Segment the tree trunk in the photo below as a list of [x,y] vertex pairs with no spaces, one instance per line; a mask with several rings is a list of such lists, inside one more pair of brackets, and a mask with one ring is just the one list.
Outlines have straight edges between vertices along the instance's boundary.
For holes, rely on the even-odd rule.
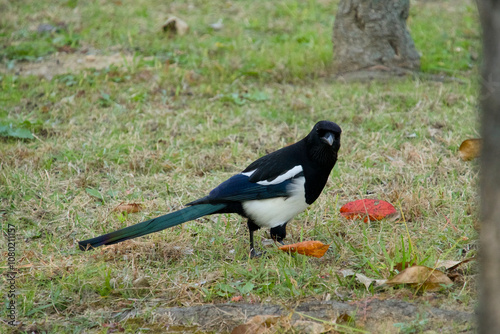
[[493,0],[478,0],[478,6],[483,32],[483,63],[481,79],[481,90],[480,103],[482,111],[482,130],[483,144],[481,160],[481,180],[480,189],[481,203],[481,221],[480,244],[481,269],[479,315],[478,321],[480,333],[497,333],[500,329],[500,38],[500,2]]
[[334,24],[333,34],[334,54],[334,65],[336,73],[342,73],[370,69],[377,65],[381,65],[390,69],[401,68],[417,71],[420,67],[420,58],[413,41],[406,27],[406,23],[409,13],[409,0],[340,0]]

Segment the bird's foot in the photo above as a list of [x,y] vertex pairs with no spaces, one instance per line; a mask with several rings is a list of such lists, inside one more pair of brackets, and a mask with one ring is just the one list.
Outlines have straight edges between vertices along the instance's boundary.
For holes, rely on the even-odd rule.
[[266,256],[266,252],[260,252],[254,251],[256,250],[252,248],[250,252],[250,258],[260,258],[264,256],[265,254]]
[[279,244],[281,245],[285,245],[284,240],[283,242],[283,238],[279,238],[275,236],[272,235],[271,237],[272,241],[276,244],[275,245]]

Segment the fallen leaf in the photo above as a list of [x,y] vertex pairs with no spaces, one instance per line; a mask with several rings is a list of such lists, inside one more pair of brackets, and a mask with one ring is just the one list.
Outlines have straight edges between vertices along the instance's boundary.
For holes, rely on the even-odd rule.
[[58,51],[61,52],[70,53],[74,53],[78,50],[72,47],[67,45],[63,45],[63,46],[57,48]]
[[476,257],[470,257],[472,258],[463,259],[465,260],[461,261],[458,263],[448,268],[445,269],[452,271],[456,269],[461,265],[476,259]]
[[243,300],[243,297],[241,296],[234,296],[231,298],[231,302],[239,302]]
[[346,277],[355,275],[355,272],[351,269],[343,269],[339,271],[340,275],[341,273],[343,277]]
[[407,268],[411,267],[412,265],[416,263],[416,258],[415,260],[403,262],[400,262],[394,265],[394,269],[400,272]]
[[348,323],[353,324],[355,320],[354,319],[354,318],[350,316],[350,315],[346,313],[339,314],[335,321],[337,324]]
[[375,287],[385,284],[387,280],[383,279],[376,279],[370,278],[362,274],[358,273],[355,276],[358,282],[359,282],[364,285],[368,292],[371,285],[374,284]]
[[448,285],[453,283],[447,275],[441,271],[431,268],[424,266],[413,266],[404,270],[394,277],[386,282],[386,284],[393,285],[404,284],[408,284],[414,287],[421,287],[427,291],[436,291],[442,289],[442,285]]
[[124,204],[126,203],[121,203],[112,210],[118,212],[135,213],[140,212],[142,208],[142,204],[136,203],[132,203]]
[[345,218],[350,219],[355,219],[364,217],[364,222],[368,222],[368,220],[380,220],[388,216],[391,217],[397,215],[397,212],[393,205],[385,201],[376,199],[362,199],[347,203],[341,207],[340,212]]
[[150,287],[150,284],[147,278],[145,277],[140,277],[133,281],[133,286],[137,288],[146,288]]
[[463,281],[463,278],[465,274],[465,270],[458,268],[462,265],[471,261],[476,260],[476,257],[472,257],[465,259],[462,261],[453,261],[449,260],[441,261],[437,261],[436,265],[437,269],[439,267],[444,267],[446,270],[446,274],[452,281],[457,282]]
[[224,26],[223,22],[222,21],[224,20],[220,19],[218,21],[214,23],[209,25],[212,29],[217,30],[221,30]]
[[319,241],[303,241],[305,242],[294,243],[296,244],[284,245],[279,248],[280,250],[291,253],[298,253],[303,255],[316,257],[319,258],[323,256],[328,249],[330,245],[326,245]]
[[96,189],[90,188],[86,188],[86,192],[91,196],[96,198],[102,201],[104,201],[104,198],[102,194]]
[[13,127],[12,124],[1,124],[0,122],[0,136],[4,137],[8,137],[24,139],[33,139],[34,137],[31,131],[25,128]]
[[281,318],[276,316],[262,315],[256,315],[250,319],[247,323],[240,325],[234,328],[231,332],[231,334],[262,334],[268,331],[268,327],[269,328],[276,324]]
[[462,160],[467,161],[472,160],[475,158],[479,157],[481,148],[482,140],[483,139],[479,139],[475,138],[476,139],[470,139],[464,140],[461,144],[459,148],[459,154]]
[[460,265],[467,263],[476,259],[475,257],[471,257],[461,261],[445,260],[438,260],[435,265],[436,268],[444,267],[447,271],[453,271],[457,269]]
[[384,279],[376,279],[370,278],[364,275],[359,273],[355,273],[353,270],[349,269],[342,269],[344,270],[340,270],[340,273],[343,277],[354,276],[359,283],[363,284],[369,292],[369,288],[373,283],[375,287],[380,286],[386,283],[388,281]]
[[181,36],[185,35],[189,31],[189,27],[187,23],[179,18],[174,16],[170,16],[164,23],[162,26],[164,32],[170,32],[178,35]]
[[443,268],[448,269],[452,267],[456,266],[456,265],[461,263],[461,261],[445,260],[438,260],[435,265],[436,268],[445,267]]

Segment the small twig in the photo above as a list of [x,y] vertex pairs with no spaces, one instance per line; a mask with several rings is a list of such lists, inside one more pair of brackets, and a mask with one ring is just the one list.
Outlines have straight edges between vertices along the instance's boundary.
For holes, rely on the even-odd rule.
[[446,223],[442,229],[441,231],[445,231],[444,230],[449,224],[456,232],[460,232],[459,231],[454,225],[455,224],[452,224],[450,219],[445,215],[444,216],[446,219]]

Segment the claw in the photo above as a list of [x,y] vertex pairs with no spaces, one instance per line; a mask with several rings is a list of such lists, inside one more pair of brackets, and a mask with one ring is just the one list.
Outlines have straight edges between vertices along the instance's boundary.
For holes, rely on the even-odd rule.
[[258,258],[262,257],[263,253],[261,252],[256,252],[255,249],[252,248],[250,252],[250,258]]

